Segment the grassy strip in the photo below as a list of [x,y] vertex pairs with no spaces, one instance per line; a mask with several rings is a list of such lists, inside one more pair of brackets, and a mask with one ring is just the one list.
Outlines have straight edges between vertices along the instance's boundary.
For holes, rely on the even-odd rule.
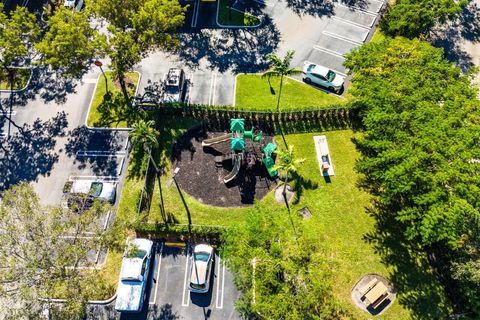
[[[31,76],[32,72],[30,69],[20,68],[11,68],[14,72],[13,85],[13,90],[17,90],[22,89],[26,86]],[[10,90],[11,88],[8,74],[6,70],[2,68],[2,74],[0,74],[0,90]]]
[[218,4],[219,5],[218,16],[218,22],[223,25],[232,26],[255,26],[260,23],[260,19],[250,14],[231,9],[229,7],[230,0],[220,0]]
[[[271,78],[270,82],[272,86],[270,87],[268,79],[255,74],[242,74],[237,77],[236,84],[235,107],[246,109],[254,110],[258,109],[275,111],[277,102],[280,80],[279,78]],[[338,105],[343,103],[347,100],[334,95],[289,78],[284,78],[282,93],[280,104],[280,110],[290,110],[312,108],[330,107],[333,105]]]
[[[111,72],[106,71],[105,74],[107,78],[107,83],[105,81],[104,77],[100,76],[90,108],[87,120],[88,126],[93,126],[119,128],[124,128],[129,126],[131,121],[130,120],[131,115],[122,100],[112,101],[116,95],[122,94],[119,86],[114,85]],[[139,74],[135,72],[129,72],[125,75],[128,83],[127,88],[130,96],[134,95],[139,78]],[[107,85],[111,96],[107,95]]]

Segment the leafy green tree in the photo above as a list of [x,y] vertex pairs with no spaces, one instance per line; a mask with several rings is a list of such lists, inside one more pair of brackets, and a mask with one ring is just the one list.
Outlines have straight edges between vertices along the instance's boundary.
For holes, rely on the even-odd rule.
[[266,77],[269,79],[272,77],[280,77],[280,82],[279,93],[278,93],[276,110],[279,111],[280,107],[280,102],[283,85],[283,80],[285,76],[291,76],[302,73],[302,70],[297,68],[292,68],[290,65],[295,51],[291,50],[287,52],[287,53],[283,59],[277,55],[271,53],[267,55],[267,59],[271,65],[270,69],[263,73],[261,77]]
[[382,31],[391,36],[402,36],[410,38],[414,38],[423,35],[427,35],[436,24],[443,24],[450,20],[455,19],[468,2],[467,0],[456,1],[452,0],[399,0],[391,7],[389,7],[380,24]]
[[125,73],[130,70],[145,57],[154,50],[171,50],[177,47],[178,41],[175,35],[175,30],[184,23],[186,10],[175,0],[90,0],[86,6],[97,16],[104,19],[109,25],[108,30],[110,34],[107,41],[108,53],[111,59],[111,67],[114,78],[118,80],[127,101],[129,100],[125,80]]
[[242,291],[242,295],[235,305],[245,319],[337,319],[348,316],[332,295],[332,286],[331,267],[323,260],[321,252],[321,236],[316,232],[301,232],[301,237],[297,238],[293,237],[291,229],[283,227],[287,221],[287,216],[278,212],[278,208],[256,207],[246,215],[244,222],[233,225],[222,236],[222,253],[229,268],[234,272],[236,285]]
[[[472,243],[479,243],[478,223],[480,216],[480,177],[477,163],[470,161],[479,158],[480,118],[480,102],[476,99],[477,89],[471,86],[471,76],[462,74],[460,70],[444,59],[442,51],[425,42],[398,37],[394,39],[387,38],[378,43],[371,43],[363,46],[348,56],[345,65],[354,73],[350,92],[354,97],[353,104],[361,110],[365,134],[355,142],[362,155],[355,167],[362,175],[361,185],[375,197],[374,212],[382,219],[390,219],[403,230],[406,241],[414,248],[435,248],[449,259],[448,264],[460,262],[466,267],[477,258],[470,248]],[[470,308],[479,305],[478,293],[480,282],[473,286],[462,288]],[[469,276],[469,272],[460,272],[465,276]],[[472,273],[470,284],[475,282]]]
[[[24,183],[13,187],[3,193],[0,205],[0,256],[2,271],[0,275],[0,310],[8,312],[7,319],[38,319],[45,308],[55,307],[49,298],[67,298],[67,302],[62,309],[70,311],[69,319],[80,319],[85,313],[85,304],[93,292],[87,288],[96,274],[82,272],[78,267],[88,267],[93,265],[88,256],[89,251],[105,243],[98,220],[109,208],[96,202],[92,208],[79,214],[71,210],[58,207],[46,208],[40,205],[38,197],[30,185]],[[90,237],[85,237],[86,232],[91,232]],[[99,284],[102,279],[95,279]]]
[[276,152],[277,156],[275,169],[283,172],[284,178],[284,184],[282,193],[286,202],[286,190],[288,182],[288,178],[289,174],[297,172],[299,167],[306,160],[303,158],[296,158],[294,151],[294,146],[289,145],[286,150],[277,150]]
[[102,55],[105,38],[92,28],[85,11],[77,11],[67,8],[61,7],[56,10],[54,15],[49,18],[47,24],[47,31],[41,41],[35,45],[38,52],[42,54],[42,62],[49,65],[56,70],[63,69],[62,73],[67,76],[76,77],[80,77],[87,68],[89,60]]

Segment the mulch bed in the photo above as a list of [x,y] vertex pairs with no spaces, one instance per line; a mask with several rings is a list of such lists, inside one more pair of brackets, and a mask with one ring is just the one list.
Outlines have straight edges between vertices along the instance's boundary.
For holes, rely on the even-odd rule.
[[[202,126],[189,131],[179,139],[174,146],[172,158],[173,168],[179,166],[180,170],[176,177],[181,189],[203,203],[223,207],[238,207],[251,205],[256,200],[261,199],[277,186],[275,180],[270,178],[266,169],[260,162],[248,169],[243,165],[235,179],[227,184],[222,180],[233,168],[233,160],[225,160],[220,168],[216,166],[215,157],[230,154],[229,141],[224,142],[208,147],[202,147],[201,142],[205,139],[226,134],[226,132],[208,132]],[[262,149],[260,145],[249,142],[247,144],[247,151],[253,147],[257,150]],[[264,135],[264,144],[272,141],[273,137]]]

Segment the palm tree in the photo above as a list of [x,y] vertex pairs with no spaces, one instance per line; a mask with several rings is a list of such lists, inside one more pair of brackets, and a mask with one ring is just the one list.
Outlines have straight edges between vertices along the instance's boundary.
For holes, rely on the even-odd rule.
[[275,169],[279,170],[283,172],[285,177],[283,189],[282,193],[286,202],[288,207],[288,202],[286,196],[286,190],[288,181],[288,177],[289,173],[293,172],[297,172],[298,168],[305,160],[304,158],[298,159],[295,157],[294,150],[294,146],[290,145],[286,150],[279,150],[276,152],[277,156],[277,163]]
[[157,181],[159,189],[161,204],[160,208],[162,216],[166,222],[166,216],[164,208],[163,195],[160,178],[161,172],[154,160],[151,153],[151,149],[158,146],[158,139],[159,133],[154,127],[155,121],[151,120],[147,121],[143,120],[140,120],[133,125],[129,135],[133,145],[137,147],[137,148],[141,146],[148,153],[149,159],[151,163],[154,167],[156,174]]
[[280,77],[280,84],[279,93],[277,99],[277,104],[276,108],[278,113],[280,106],[280,101],[282,90],[283,84],[283,80],[284,76],[290,76],[302,73],[301,69],[289,67],[295,51],[289,50],[283,59],[275,54],[271,53],[267,55],[267,59],[270,64],[270,69],[262,74],[262,78],[267,77],[269,80],[272,76],[275,77]]

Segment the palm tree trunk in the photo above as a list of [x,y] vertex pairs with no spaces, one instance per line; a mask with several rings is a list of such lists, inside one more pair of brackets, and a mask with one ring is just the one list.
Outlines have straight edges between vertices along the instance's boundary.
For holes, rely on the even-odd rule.
[[282,91],[283,83],[283,76],[282,74],[281,79],[279,91],[279,94],[277,100],[277,112],[279,112],[280,104],[280,100]]

